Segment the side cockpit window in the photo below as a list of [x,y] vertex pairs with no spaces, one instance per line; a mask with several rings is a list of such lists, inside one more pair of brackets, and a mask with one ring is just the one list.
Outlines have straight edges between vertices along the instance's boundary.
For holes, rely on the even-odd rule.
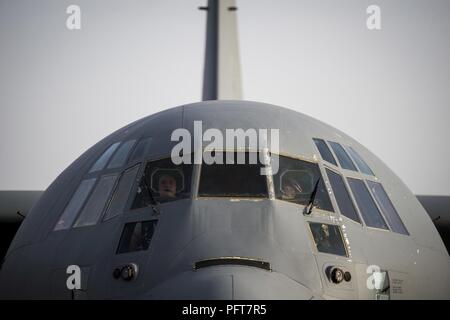
[[133,167],[128,169],[124,171],[113,194],[103,220],[104,221],[108,220],[124,212],[131,190],[136,180],[137,174],[139,170],[139,164]]
[[107,149],[103,153],[92,166],[89,172],[91,174],[106,169],[104,168],[110,169],[119,168],[126,164],[127,160],[132,149],[136,142],[136,140],[129,140],[122,143],[121,142],[117,142],[113,144]]
[[373,195],[384,215],[392,231],[395,232],[406,235],[410,235],[407,230],[387,194],[381,184],[373,181],[367,181],[369,187]]
[[371,195],[365,184],[362,180],[352,178],[348,178],[348,182],[352,191],[358,206],[361,214],[367,226],[375,228],[388,229],[388,227],[384,219]]
[[273,177],[275,196],[278,199],[306,206],[312,201],[316,208],[333,212],[334,211],[327,191],[324,182],[317,164],[304,161],[283,156],[279,156],[279,169],[277,174]]
[[135,143],[135,140],[131,140],[123,143],[121,145],[109,163],[107,168],[109,169],[118,168],[124,165],[125,164],[129,154],[131,150]]
[[98,159],[91,168],[89,172],[90,173],[91,173],[102,170],[104,168],[111,157],[116,150],[120,143],[121,142],[118,142],[111,145]]
[[130,157],[130,162],[134,162],[138,161],[142,159],[148,154],[153,141],[152,137],[148,137],[140,140],[137,144],[131,156]]
[[87,203],[84,207],[74,225],[74,227],[80,227],[92,225],[96,224],[103,212],[106,203],[110,196],[117,179],[118,174],[114,174],[110,175],[106,175],[101,177],[90,197]]
[[368,175],[375,176],[371,169],[361,156],[357,153],[353,147],[341,144],[336,142],[330,141],[326,142],[323,139],[313,138],[313,140],[323,160],[328,162],[338,167],[336,160],[327,144],[330,145],[341,167],[344,169],[361,172]]
[[[99,156],[86,175],[86,178],[82,181],[65,208],[54,228],[54,231],[68,229],[72,227],[82,227],[96,225],[100,220],[105,210],[108,206],[117,184],[122,168],[127,162],[129,155],[135,144],[135,139],[123,142],[116,142],[111,145]],[[113,204],[116,211],[108,214],[110,217],[117,214],[118,198],[114,197],[115,201]],[[122,195],[120,203],[124,205],[126,200]],[[124,186],[122,182],[118,191],[123,191]],[[131,185],[134,181],[127,183],[127,187],[131,188]]]
[[117,250],[116,254],[146,250],[148,249],[156,227],[158,220],[151,220],[147,221],[134,222],[125,224]]
[[341,175],[331,170],[326,169],[327,173],[338,207],[341,214],[355,221],[360,223],[360,219],[357,213],[354,205],[347,188]]
[[206,159],[202,165],[200,179],[198,194],[199,197],[232,197],[267,198],[268,194],[266,176],[261,174],[261,170],[263,166],[258,159],[259,154],[256,152],[214,152],[205,154],[204,158]]
[[347,252],[343,241],[341,232],[339,226],[321,223],[316,223],[310,222],[309,224],[312,235],[318,252],[338,255],[343,256],[347,256]]
[[335,159],[328,146],[325,141],[321,139],[313,138],[313,140],[323,160],[324,160],[336,166],[337,166],[336,160]]
[[353,171],[357,171],[357,169],[354,164],[352,160],[343,147],[338,143],[329,141],[330,144],[333,150],[337,157],[341,167],[344,169],[352,170]]
[[356,164],[360,171],[368,175],[370,175],[374,176],[374,173],[360,155],[351,147],[346,147],[346,149],[348,153]]
[[174,201],[182,199],[189,198],[191,193],[191,180],[193,164],[185,164],[175,165],[170,158],[148,162],[146,166],[144,173],[140,180],[135,197],[132,204],[132,209],[136,209],[162,203]]
[[70,228],[76,217],[79,211],[85,202],[96,181],[96,178],[91,179],[83,180],[80,184],[78,188],[75,192],[70,201],[64,210],[63,213],[54,228],[54,230],[62,230]]

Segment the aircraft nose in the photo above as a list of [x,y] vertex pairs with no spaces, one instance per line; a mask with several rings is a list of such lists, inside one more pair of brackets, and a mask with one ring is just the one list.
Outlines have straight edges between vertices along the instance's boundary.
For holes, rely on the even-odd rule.
[[145,299],[191,299],[214,300],[256,300],[295,299],[304,300],[313,299],[314,295],[310,289],[278,272],[271,271],[267,271],[256,268],[237,266],[217,266],[193,271],[183,272],[163,282],[155,287],[142,298]]

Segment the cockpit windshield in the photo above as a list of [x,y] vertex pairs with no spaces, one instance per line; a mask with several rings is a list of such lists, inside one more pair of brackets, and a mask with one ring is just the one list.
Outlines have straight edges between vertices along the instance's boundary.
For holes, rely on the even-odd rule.
[[[317,164],[283,156],[277,156],[279,171],[269,181],[263,173],[264,165],[260,160],[258,152],[223,152],[211,152],[204,156],[200,171],[197,197],[229,197],[252,198],[269,198],[269,183],[273,182],[275,197],[278,199],[306,206],[312,202],[313,206],[321,210],[334,211],[319,168]],[[191,194],[191,184],[193,164],[185,164],[175,165],[169,157],[159,160],[148,162],[138,187],[131,209],[135,209],[188,198]]]
[[250,197],[267,198],[268,194],[266,176],[261,174],[261,170],[263,166],[258,159],[258,152],[214,152],[206,155],[205,159],[215,158],[216,162],[211,164],[203,163],[202,165],[198,195],[201,197]]
[[185,164],[175,165],[170,158],[149,162],[146,167],[144,174],[141,179],[132,205],[132,209],[135,209],[158,204],[188,198],[190,195],[191,188],[192,164]]
[[287,157],[279,156],[279,169],[277,174],[273,177],[275,193],[275,198],[282,200],[302,205],[308,205],[310,201],[314,201],[313,204],[316,208],[329,211],[334,211],[327,191],[320,172],[318,165],[313,163]]

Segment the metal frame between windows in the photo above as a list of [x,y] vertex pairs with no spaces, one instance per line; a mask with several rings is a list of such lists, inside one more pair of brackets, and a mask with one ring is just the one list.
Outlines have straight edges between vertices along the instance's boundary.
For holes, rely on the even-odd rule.
[[[358,207],[352,191],[351,190],[346,177],[343,173],[332,167],[327,164],[323,164],[324,169],[326,178],[330,189],[333,196],[331,197],[333,204],[338,211],[334,211],[339,214],[339,216],[351,222],[360,227],[366,226],[364,220]],[[360,222],[354,220],[342,214],[338,205],[334,190],[329,179],[328,174],[326,174],[326,169],[330,170],[340,176],[344,184],[353,206],[357,215],[359,216]]]

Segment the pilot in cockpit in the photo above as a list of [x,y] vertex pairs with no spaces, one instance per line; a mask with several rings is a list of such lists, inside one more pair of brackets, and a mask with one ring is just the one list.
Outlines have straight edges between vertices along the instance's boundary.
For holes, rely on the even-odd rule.
[[316,240],[318,250],[322,252],[334,252],[333,246],[332,242],[330,238],[330,231],[328,225],[324,224],[323,223],[320,227],[319,233]]
[[146,173],[142,178],[136,194],[136,196],[131,209],[151,206],[173,201],[179,199],[182,194],[184,183],[184,176],[182,171],[180,170],[169,168],[155,168],[151,174]]
[[281,199],[287,201],[305,205],[307,204],[310,197],[311,191],[311,183],[312,179],[311,175],[307,172],[302,170],[288,170],[281,176]]
[[295,180],[291,178],[288,178],[283,180],[282,191],[282,199],[285,200],[294,200],[298,194],[302,192],[302,187]]
[[168,174],[164,174],[159,177],[158,187],[158,191],[160,199],[160,200],[165,201],[169,201],[172,199],[176,198],[177,184],[176,180],[172,175]]
[[157,203],[161,203],[170,202],[179,199],[183,197],[184,183],[184,175],[182,171],[178,169],[170,168],[156,168],[153,172],[151,176],[151,184],[154,197]]

